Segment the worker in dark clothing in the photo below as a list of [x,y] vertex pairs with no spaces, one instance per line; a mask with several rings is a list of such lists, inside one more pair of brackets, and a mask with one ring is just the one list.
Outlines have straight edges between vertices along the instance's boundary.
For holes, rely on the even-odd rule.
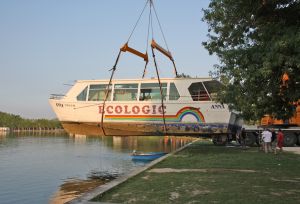
[[244,127],[243,129],[242,127],[241,134],[241,144],[244,149],[245,147],[246,133],[245,128]]
[[271,130],[272,135],[271,140],[271,148],[274,152],[275,151],[276,145],[276,141],[275,143],[276,137],[276,133],[274,129]]

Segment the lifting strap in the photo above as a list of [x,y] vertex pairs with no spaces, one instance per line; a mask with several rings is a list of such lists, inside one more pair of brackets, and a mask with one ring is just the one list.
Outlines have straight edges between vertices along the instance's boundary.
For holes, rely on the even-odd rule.
[[163,95],[162,86],[159,75],[157,64],[155,57],[154,48],[152,47],[151,46],[152,50],[152,54],[156,70],[156,72],[158,79],[160,89],[161,99],[162,108],[162,112],[164,127],[164,132],[166,136],[168,134],[167,131],[166,123],[165,118],[164,102],[163,99],[164,101]]
[[148,60],[145,65],[143,73],[142,78],[144,78],[146,74],[147,64],[148,66]]
[[107,86],[106,92],[102,107],[101,122],[101,126],[104,136],[107,136],[104,128],[104,122],[103,124],[105,112],[105,106],[110,90],[112,82],[113,77],[116,70],[117,65],[121,54],[121,49],[118,54],[117,58],[113,67],[110,71],[112,71],[111,76],[109,82],[109,84]]
[[157,49],[159,51],[171,60],[173,64],[174,68],[174,72],[177,78],[178,75],[174,60],[174,58],[172,56],[171,52],[168,51],[155,42],[154,38],[151,43],[152,50],[153,49]]

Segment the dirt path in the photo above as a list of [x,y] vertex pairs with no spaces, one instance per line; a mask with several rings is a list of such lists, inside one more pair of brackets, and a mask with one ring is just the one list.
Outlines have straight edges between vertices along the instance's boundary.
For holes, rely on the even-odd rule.
[[300,147],[283,147],[283,151],[287,151],[297,153],[295,154],[300,154]]
[[227,169],[221,168],[215,169],[217,168],[205,169],[183,169],[165,168],[155,168],[150,170],[147,172],[156,173],[173,173],[190,172],[223,172],[227,171],[228,172],[238,172],[249,173],[253,173],[257,172],[255,170],[243,169]]

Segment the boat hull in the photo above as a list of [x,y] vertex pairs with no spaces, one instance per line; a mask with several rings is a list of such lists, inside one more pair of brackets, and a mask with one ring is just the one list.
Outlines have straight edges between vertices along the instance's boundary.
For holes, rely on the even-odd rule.
[[63,127],[68,133],[73,134],[91,135],[98,136],[142,136],[155,135],[162,136],[160,135],[189,136],[196,136],[209,137],[212,135],[220,134],[224,134],[228,133],[228,124],[202,124],[192,123],[188,124],[178,123],[166,124],[167,130],[168,131],[164,131],[164,124],[162,123],[103,123],[103,130],[101,127],[101,123],[90,123],[68,122],[62,122]]
[[159,158],[167,154],[163,152],[153,152],[155,153],[150,153],[131,155],[132,159],[132,160],[141,161],[151,161]]

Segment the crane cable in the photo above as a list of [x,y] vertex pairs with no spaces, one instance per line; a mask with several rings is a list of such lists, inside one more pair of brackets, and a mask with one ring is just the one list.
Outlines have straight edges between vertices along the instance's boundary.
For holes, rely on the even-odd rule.
[[[150,26],[151,26],[152,33],[152,37],[153,35],[152,19],[152,15],[151,4],[150,6],[149,12],[148,23],[147,35],[146,46],[146,55],[148,52],[148,46],[149,40]],[[146,74],[146,68],[147,70],[148,61],[145,65],[143,73],[142,78],[144,78]]]
[[152,0],[150,0],[151,2],[151,4],[153,8],[155,15],[156,18],[160,29],[161,33],[163,37],[164,42],[167,49],[169,52],[169,48],[164,34],[161,24],[156,11],[154,4]]
[[[156,18],[160,29],[161,33],[163,37],[164,42],[168,52],[170,53],[170,52],[165,36],[163,31],[162,26],[158,17],[158,15],[155,8],[153,1],[154,0],[150,0],[150,4],[152,5],[155,15]],[[174,59],[172,58],[171,60],[173,64],[175,75],[177,78],[178,76],[178,74]]]
[[[154,39],[153,25],[152,12],[152,7],[159,25],[160,30],[162,34],[165,45],[167,47],[167,51],[170,52],[167,43],[164,33],[155,8],[154,5],[153,0],[147,0],[143,9],[131,32],[127,41],[127,43],[129,42],[141,18],[149,2],[150,7],[149,16],[147,39],[146,49],[146,53],[147,55],[148,47],[149,35],[150,25],[151,27],[152,35],[152,39]],[[107,86],[104,100],[102,104],[101,119],[101,128],[103,132],[103,133],[106,137],[107,135],[104,128],[104,121],[105,109],[106,101],[107,101],[111,86],[113,77],[117,67],[117,65],[119,61],[122,50],[120,49],[116,60],[114,65],[112,69],[108,70],[112,71],[109,82]],[[153,46],[151,46],[153,59],[154,61],[156,72],[158,79],[160,90],[162,109],[162,113],[164,125],[164,131],[167,136],[167,130],[165,116],[165,110],[163,93],[162,86],[160,79],[158,68],[156,60]],[[176,78],[178,75],[177,76],[177,71],[173,57],[171,60],[173,64],[175,72]],[[148,66],[148,61],[146,61],[146,62],[142,78],[144,78],[146,72],[147,64]]]
[[148,2],[152,1],[151,0],[147,0],[143,9],[138,18],[138,19],[135,24],[131,32],[127,41],[128,42],[129,42],[138,24],[146,8],[148,4]]
[[[159,84],[161,99],[162,115],[163,116],[164,130],[165,135],[167,135],[168,134],[167,129],[165,117],[165,111],[164,100],[162,87],[162,83],[161,83],[159,74],[158,67],[155,56],[155,54],[153,46],[151,46],[152,54],[152,55],[154,62],[156,72]],[[152,38],[153,39],[154,39],[153,24],[152,25],[153,21],[152,18],[151,7],[153,7],[154,12],[155,10],[154,5],[152,0],[150,0],[150,8],[151,22]],[[150,21],[149,24],[148,26],[150,26]],[[157,18],[157,15],[156,16]]]
[[[118,54],[117,58],[114,65],[112,69],[108,70],[111,71],[112,71],[110,78],[109,83],[107,86],[104,100],[102,104],[101,119],[101,128],[104,135],[104,136],[108,136],[107,135],[104,128],[104,123],[105,107],[106,103],[109,93],[112,82],[113,77],[117,67],[117,65],[119,61],[121,54],[122,51],[120,50]],[[151,1],[152,0],[147,0],[144,7],[143,7],[142,11],[139,16],[138,19],[135,24],[128,38],[127,43],[129,42],[140,20],[146,8],[149,1]],[[146,62],[146,67],[148,63],[149,62]]]

